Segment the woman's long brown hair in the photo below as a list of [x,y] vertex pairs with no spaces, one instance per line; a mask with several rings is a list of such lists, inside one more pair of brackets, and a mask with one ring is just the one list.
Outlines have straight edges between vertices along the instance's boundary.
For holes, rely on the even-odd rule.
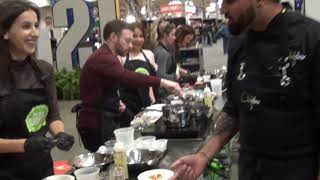
[[11,57],[10,57],[8,40],[5,40],[4,37],[5,33],[8,32],[14,22],[18,16],[19,16],[24,12],[29,10],[33,10],[37,15],[38,22],[40,19],[40,13],[38,7],[33,3],[29,1],[23,0],[8,0],[0,3],[0,87],[3,87],[7,85],[10,80],[9,75],[9,64]]

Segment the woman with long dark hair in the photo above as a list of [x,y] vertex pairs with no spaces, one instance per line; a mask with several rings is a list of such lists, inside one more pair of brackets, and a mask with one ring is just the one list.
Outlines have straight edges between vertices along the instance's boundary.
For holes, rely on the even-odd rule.
[[[69,150],[72,146],[74,142],[74,137],[64,132],[64,125],[59,114],[52,66],[44,61],[35,59],[34,55],[39,35],[39,24],[40,14],[38,9],[32,2],[21,0],[8,0],[0,3],[0,179],[9,179],[38,180],[53,174],[53,165],[50,153],[51,149],[55,146],[62,150]],[[48,130],[53,136],[53,138],[46,137]]]
[[[176,38],[175,45],[175,58],[177,62],[181,64],[181,62],[182,58],[179,50],[181,49],[179,48],[187,48],[191,46],[192,46],[195,35],[195,31],[194,30],[191,26],[187,25],[183,25],[178,28],[177,29],[175,34]],[[188,71],[182,68],[180,68],[180,74],[187,75],[188,73]]]

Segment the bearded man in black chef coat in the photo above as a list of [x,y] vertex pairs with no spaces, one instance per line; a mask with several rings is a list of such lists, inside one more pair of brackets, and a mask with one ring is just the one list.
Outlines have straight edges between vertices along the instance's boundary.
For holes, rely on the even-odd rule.
[[223,0],[221,11],[227,17],[230,32],[235,36],[231,41],[226,84],[228,89],[226,103],[222,111],[216,118],[216,128],[212,136],[206,144],[202,147],[198,153],[182,157],[172,164],[173,170],[180,166],[172,179],[184,177],[184,179],[196,179],[206,167],[208,163],[221,148],[239,131],[240,139],[239,180],[316,180],[318,172],[318,152],[320,109],[320,24],[298,13],[286,11],[277,0]]

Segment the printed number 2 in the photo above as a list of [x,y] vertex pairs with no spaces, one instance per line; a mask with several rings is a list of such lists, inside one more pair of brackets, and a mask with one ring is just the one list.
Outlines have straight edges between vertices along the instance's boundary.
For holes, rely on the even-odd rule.
[[[87,32],[89,30],[90,22],[89,10],[87,4],[82,0],[60,0],[53,6],[53,10],[54,26],[57,27],[68,27],[68,23],[67,12],[68,8],[73,10],[74,21],[72,25],[68,31],[60,41],[57,47],[56,54],[57,61],[59,70],[60,69],[64,68],[68,70],[72,70],[72,52],[76,47]],[[87,48],[80,48],[78,49],[80,65],[81,66],[93,51],[92,48],[85,47]]]

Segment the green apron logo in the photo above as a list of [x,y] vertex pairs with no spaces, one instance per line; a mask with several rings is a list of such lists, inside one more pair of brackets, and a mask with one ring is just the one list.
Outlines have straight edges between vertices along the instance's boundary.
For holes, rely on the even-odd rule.
[[48,112],[48,106],[46,105],[38,105],[34,107],[33,107],[31,111],[28,114],[26,118],[26,123],[29,133],[36,132],[42,128],[42,127],[46,125],[46,119]]
[[138,73],[146,75],[150,76],[148,75],[150,75],[148,70],[146,68],[140,67],[136,69],[135,72]]

